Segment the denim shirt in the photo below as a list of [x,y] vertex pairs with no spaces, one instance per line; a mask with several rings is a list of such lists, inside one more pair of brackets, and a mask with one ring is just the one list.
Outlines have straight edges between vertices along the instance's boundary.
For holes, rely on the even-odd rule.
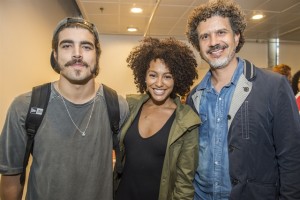
[[221,89],[220,93],[216,92],[216,91],[211,83],[211,72],[209,71],[197,87],[197,90],[203,90],[199,109],[199,113],[202,123],[199,129],[200,136],[199,139],[199,163],[195,177],[194,183],[195,187],[195,195],[194,200],[198,200],[202,199],[209,200],[227,200],[229,197],[231,189],[231,185],[229,173],[228,146],[227,141],[228,129],[227,118],[231,101],[237,82],[243,71],[243,60],[238,58],[238,66],[235,71],[230,83],[229,83]]

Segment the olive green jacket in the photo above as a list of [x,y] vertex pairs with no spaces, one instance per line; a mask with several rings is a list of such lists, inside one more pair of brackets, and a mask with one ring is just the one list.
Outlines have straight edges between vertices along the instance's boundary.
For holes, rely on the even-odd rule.
[[[200,119],[188,105],[181,104],[179,98],[177,98],[173,101],[177,104],[175,120],[172,125],[169,136],[167,146],[161,177],[159,196],[159,200],[192,200],[194,196],[194,191],[193,182],[194,176],[198,163],[198,150],[199,146],[198,139],[198,127],[200,123]],[[123,166],[125,159],[125,147],[123,141],[126,133],[136,116],[143,103],[149,99],[148,95],[145,94],[141,95],[128,95],[126,99],[127,99],[130,111],[130,115],[127,121],[122,128],[120,138],[120,147]],[[120,181],[115,177],[116,184]]]

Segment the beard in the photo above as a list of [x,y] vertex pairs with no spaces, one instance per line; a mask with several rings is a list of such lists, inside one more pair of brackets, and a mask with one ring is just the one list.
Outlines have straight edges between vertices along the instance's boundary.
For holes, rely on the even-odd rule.
[[[205,60],[210,66],[211,68],[218,69],[224,68],[231,62],[235,55],[235,49],[233,49],[227,56],[220,58],[214,59],[216,60],[211,60],[206,57],[201,53],[200,54],[201,58]],[[223,50],[229,47],[227,44],[223,45],[218,45],[220,44],[213,46],[205,53],[210,54],[215,50]]]
[[[55,60],[56,61],[56,65],[58,68],[61,76],[62,76],[70,82],[70,83],[78,85],[83,85],[90,81],[92,79],[96,77],[96,74],[98,74],[99,68],[98,62],[93,66],[90,65],[86,62],[81,59],[73,59],[71,60],[61,64]],[[87,75],[87,74],[80,78],[81,74],[83,73],[82,70],[78,69],[77,71],[75,68],[73,76],[72,73],[69,73],[63,72],[64,70],[70,67],[75,64],[79,64],[83,66],[84,68],[89,69],[90,73],[90,75]]]

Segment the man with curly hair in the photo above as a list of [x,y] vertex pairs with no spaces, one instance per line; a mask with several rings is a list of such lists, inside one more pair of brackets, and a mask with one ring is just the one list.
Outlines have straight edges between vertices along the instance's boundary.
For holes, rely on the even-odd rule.
[[134,48],[127,59],[128,66],[133,70],[134,82],[141,94],[136,94],[128,95],[127,98],[131,114],[129,118],[122,128],[120,138],[120,148],[124,165],[124,169],[121,176],[115,176],[117,190],[115,200],[192,200],[194,196],[194,191],[193,182],[198,163],[198,126],[200,122],[199,118],[195,112],[187,105],[181,104],[178,95],[183,96],[188,92],[194,80],[198,77],[196,69],[197,65],[193,52],[187,45],[172,38],[159,40],[155,38],[145,38],[140,45]]
[[202,80],[191,92],[186,102],[197,111],[202,122],[199,128],[200,135],[199,142],[199,163],[194,182],[195,188],[195,200],[228,200],[255,200],[300,199],[300,121],[294,97],[289,84],[286,78],[270,71],[258,68],[248,61],[236,56],[245,42],[243,33],[246,27],[246,19],[241,9],[236,3],[226,0],[214,0],[202,5],[194,9],[188,20],[187,33],[188,40],[199,52],[202,58],[210,65],[210,69]]

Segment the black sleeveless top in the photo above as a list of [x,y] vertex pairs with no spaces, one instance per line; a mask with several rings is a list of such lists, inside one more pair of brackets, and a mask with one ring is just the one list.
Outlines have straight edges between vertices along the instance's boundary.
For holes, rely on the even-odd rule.
[[124,169],[122,176],[121,181],[116,194],[116,200],[158,200],[161,175],[167,144],[169,133],[173,122],[175,118],[175,111],[173,113],[162,128],[158,132],[151,136],[147,138],[142,138],[139,132],[138,127],[138,123],[140,116],[141,108],[135,119],[129,128],[125,136],[124,141],[126,152],[125,164]]

